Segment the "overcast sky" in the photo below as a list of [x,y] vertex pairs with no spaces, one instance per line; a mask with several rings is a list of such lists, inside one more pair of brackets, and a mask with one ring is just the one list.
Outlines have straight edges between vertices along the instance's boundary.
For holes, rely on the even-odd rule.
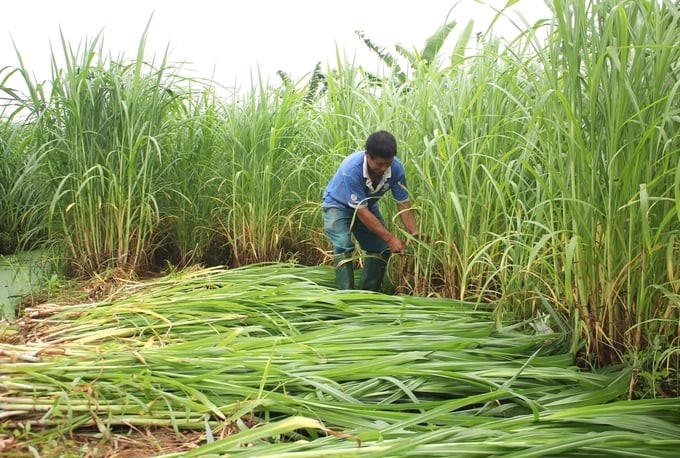
[[[2,25],[0,29],[0,67],[18,65],[15,48],[21,53],[25,65],[39,80],[50,79],[50,60],[53,55],[62,63],[60,29],[74,49],[102,32],[104,49],[114,56],[134,57],[145,27],[150,20],[146,56],[162,56],[168,47],[171,62],[185,62],[183,75],[210,78],[225,86],[237,84],[250,86],[250,73],[258,69],[265,78],[275,78],[276,70],[284,70],[297,80],[312,70],[317,62],[334,67],[337,50],[372,71],[379,69],[379,61],[356,36],[355,30],[361,30],[375,43],[394,53],[395,44],[422,49],[424,42],[448,19],[457,21],[461,30],[470,18],[475,21],[475,32],[484,32],[495,12],[489,5],[501,8],[508,0],[329,0],[181,0],[120,0],[108,2],[93,0],[43,0],[23,1],[13,0],[2,4]],[[519,0],[514,8],[513,19],[520,13],[530,22],[550,16],[544,0]],[[515,35],[518,31],[506,21],[493,29],[497,35]]]

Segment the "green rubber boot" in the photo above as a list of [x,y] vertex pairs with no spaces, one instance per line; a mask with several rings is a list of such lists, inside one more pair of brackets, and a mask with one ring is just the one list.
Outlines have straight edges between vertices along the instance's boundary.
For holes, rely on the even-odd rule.
[[364,263],[359,282],[359,289],[363,290],[379,292],[386,269],[387,263],[389,256],[383,256],[379,253],[366,253],[366,257],[364,259]]
[[354,289],[354,271],[352,255],[351,253],[344,253],[342,254],[334,255],[333,263],[335,267],[336,281],[337,288],[343,290],[349,290]]

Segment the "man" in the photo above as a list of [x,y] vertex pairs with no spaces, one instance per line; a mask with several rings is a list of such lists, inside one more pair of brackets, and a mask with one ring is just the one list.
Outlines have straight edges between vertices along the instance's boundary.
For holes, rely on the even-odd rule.
[[407,231],[416,237],[417,229],[407,190],[404,168],[401,162],[395,157],[397,153],[397,144],[394,136],[386,131],[376,131],[367,138],[364,151],[355,152],[345,158],[328,184],[324,192],[322,205],[324,212],[324,230],[333,245],[334,263],[336,275],[336,282],[339,289],[354,289],[353,255],[355,247],[352,237],[352,233],[366,254],[359,282],[359,289],[379,292],[389,257],[391,253],[403,254],[405,246],[403,241],[387,229],[378,206],[378,199],[390,190],[397,203],[400,217]]

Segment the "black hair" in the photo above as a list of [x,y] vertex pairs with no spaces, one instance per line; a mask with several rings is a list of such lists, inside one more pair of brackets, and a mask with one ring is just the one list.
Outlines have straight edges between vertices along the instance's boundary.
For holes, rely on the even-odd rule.
[[397,155],[397,145],[395,137],[389,132],[383,130],[372,133],[367,139],[365,146],[366,153],[373,158],[378,157],[387,159],[391,159]]

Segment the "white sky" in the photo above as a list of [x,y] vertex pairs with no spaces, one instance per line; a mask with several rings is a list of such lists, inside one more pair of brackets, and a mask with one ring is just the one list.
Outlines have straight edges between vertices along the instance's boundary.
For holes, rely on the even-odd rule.
[[[151,20],[145,55],[161,57],[168,47],[171,62],[186,62],[182,75],[210,78],[224,86],[243,85],[250,86],[250,72],[258,69],[265,79],[277,79],[276,70],[284,70],[296,80],[311,72],[317,62],[334,67],[337,50],[372,71],[378,70],[380,62],[353,32],[360,29],[376,44],[393,53],[395,44],[422,49],[426,39],[442,25],[453,6],[449,20],[456,19],[461,30],[470,18],[475,21],[474,32],[485,32],[494,13],[490,6],[502,7],[508,0],[399,0],[213,0],[121,0],[106,2],[95,0],[13,0],[2,4],[2,25],[0,29],[0,68],[18,65],[15,48],[19,51],[26,67],[39,80],[49,80],[51,56],[62,64],[60,29],[73,48],[81,47],[102,31],[104,50],[114,56],[134,58],[146,24]],[[549,17],[549,11],[543,0],[519,0],[514,9],[532,23],[537,19]],[[514,36],[518,31],[506,22],[494,28],[496,35]]]

